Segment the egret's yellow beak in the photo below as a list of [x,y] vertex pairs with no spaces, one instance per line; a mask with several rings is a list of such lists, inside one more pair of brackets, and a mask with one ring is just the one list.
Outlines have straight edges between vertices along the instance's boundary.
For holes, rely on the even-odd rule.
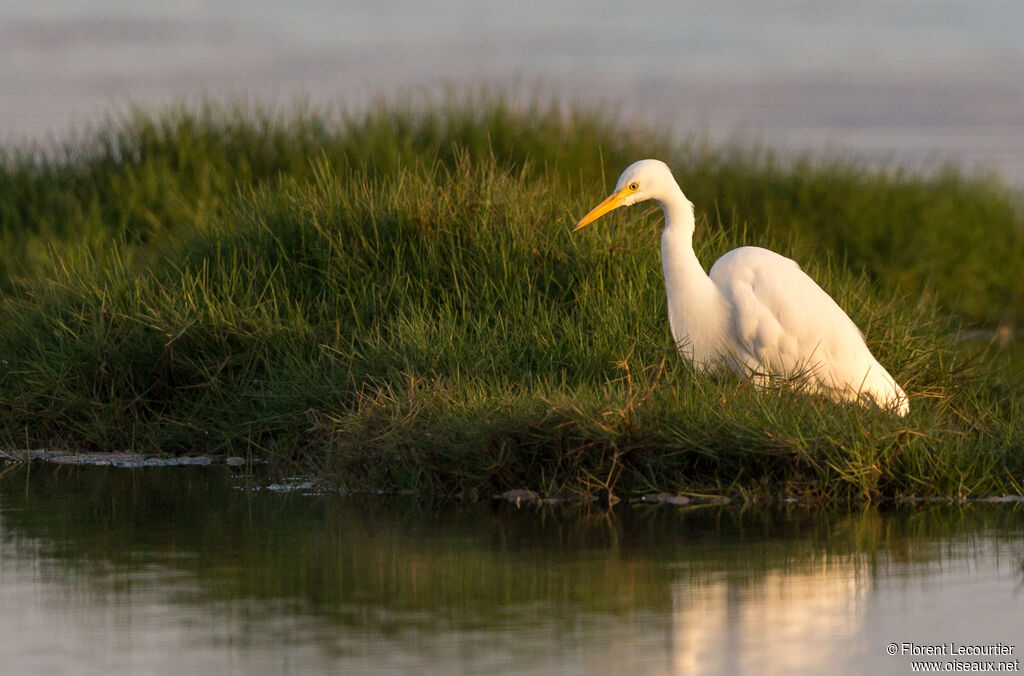
[[625,199],[629,191],[627,187],[612,194],[586,214],[576,225],[572,231],[578,230],[593,222],[605,214],[623,205]]

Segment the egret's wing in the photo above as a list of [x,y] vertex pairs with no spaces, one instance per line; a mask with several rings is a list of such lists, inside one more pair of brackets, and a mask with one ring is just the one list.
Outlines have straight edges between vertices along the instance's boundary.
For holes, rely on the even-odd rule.
[[744,247],[725,254],[713,267],[710,276],[732,307],[731,328],[732,346],[746,368],[757,374],[790,377],[815,374],[820,381],[837,378],[836,366],[845,364],[844,372],[865,374],[874,361],[866,347],[861,333],[845,313],[794,261],[767,250],[755,247]]

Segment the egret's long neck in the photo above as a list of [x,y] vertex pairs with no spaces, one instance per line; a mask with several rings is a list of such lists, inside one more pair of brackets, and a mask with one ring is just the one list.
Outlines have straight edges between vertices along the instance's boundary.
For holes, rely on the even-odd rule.
[[669,320],[673,337],[682,353],[700,366],[712,366],[722,354],[722,343],[728,317],[721,293],[702,267],[694,251],[692,242],[695,226],[693,206],[677,187],[670,195],[657,199],[665,216],[665,228],[662,235],[662,262],[665,280]]

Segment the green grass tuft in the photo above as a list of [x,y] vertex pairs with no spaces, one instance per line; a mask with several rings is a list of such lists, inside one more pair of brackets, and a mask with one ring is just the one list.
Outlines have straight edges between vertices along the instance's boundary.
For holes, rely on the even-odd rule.
[[[537,104],[518,109],[497,97],[479,96],[418,108],[383,106],[354,117],[302,111],[284,116],[246,108],[175,109],[155,118],[135,113],[55,152],[9,151],[0,161],[0,359],[0,439],[5,446],[258,455],[329,473],[345,485],[484,495],[522,485],[550,494],[674,492],[836,501],[917,495],[964,497],[1020,491],[1024,470],[1021,369],[1005,349],[954,340],[958,328],[1022,322],[1024,232],[1019,202],[997,184],[948,172],[932,176],[877,172],[838,162],[781,162],[764,152],[675,144],[648,131],[628,131],[596,115]],[[796,258],[865,331],[871,349],[911,394],[912,413],[904,420],[787,391],[761,392],[732,378],[698,375],[675,354],[667,326],[658,249],[660,211],[640,208],[609,217],[586,233],[571,235],[570,225],[601,197],[627,163],[649,155],[666,159],[698,211],[697,251],[706,265],[739,243],[764,245]]]

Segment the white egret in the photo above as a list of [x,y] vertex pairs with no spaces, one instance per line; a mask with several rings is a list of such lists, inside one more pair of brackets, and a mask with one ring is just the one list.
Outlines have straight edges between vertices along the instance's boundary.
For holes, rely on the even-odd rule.
[[824,394],[834,400],[870,403],[903,417],[909,410],[908,396],[871,354],[859,330],[837,303],[791,260],[764,248],[745,246],[724,254],[706,274],[691,245],[695,227],[694,207],[684,195],[665,163],[647,158],[630,165],[620,177],[614,192],[579,221],[573,230],[579,230],[613,209],[652,199],[660,205],[665,219],[661,248],[671,332],[681,353],[703,370],[726,364],[739,376],[762,387],[779,378],[794,382],[807,391]]

